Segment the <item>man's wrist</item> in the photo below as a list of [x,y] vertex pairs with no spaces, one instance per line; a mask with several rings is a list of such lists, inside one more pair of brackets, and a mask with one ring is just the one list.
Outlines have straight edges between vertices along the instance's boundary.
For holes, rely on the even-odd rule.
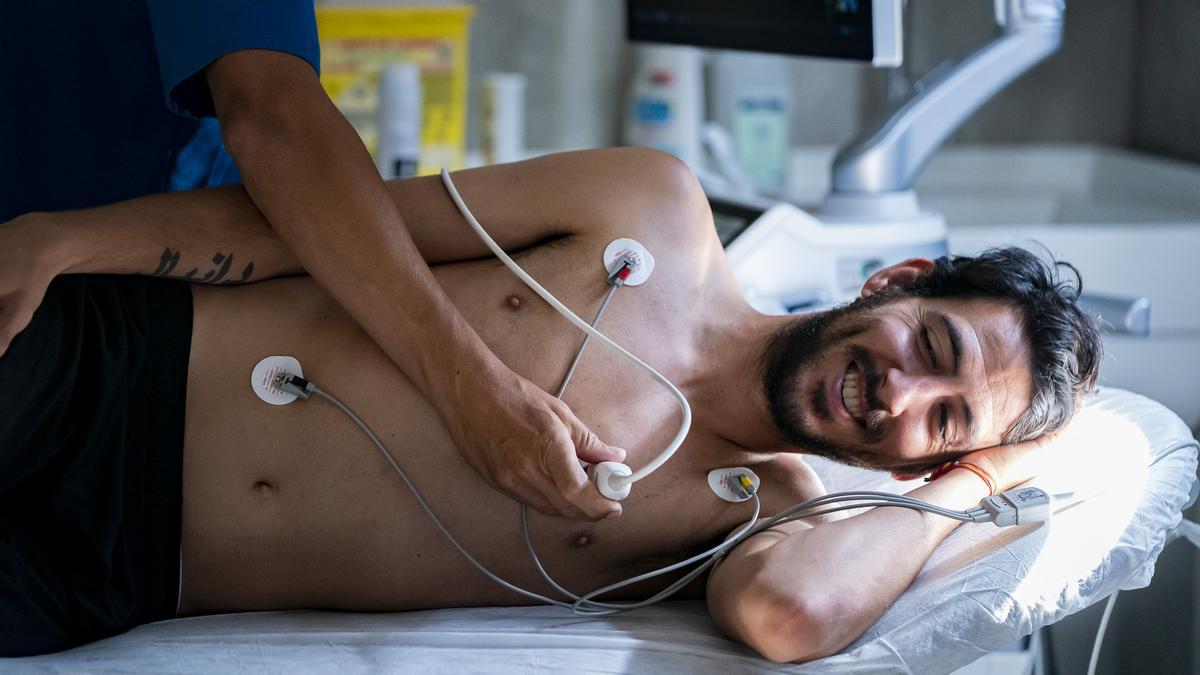
[[1000,446],[970,453],[962,457],[962,461],[972,463],[990,474],[995,481],[996,493],[1005,491],[1030,479],[1035,474],[1031,461],[1032,457],[1025,453],[1013,455],[1020,450],[1014,446]]
[[22,238],[26,238],[32,248],[33,262],[43,273],[52,277],[69,272],[82,263],[85,255],[86,244],[81,245],[72,234],[71,228],[53,213],[31,212],[17,217],[9,224],[22,232]]
[[504,377],[505,367],[489,350],[480,355],[465,345],[458,344],[453,347],[454,357],[446,359],[431,359],[421,367],[429,386],[425,392],[428,399],[453,435],[457,436],[456,430],[461,431],[479,421],[481,416],[488,416],[498,413],[497,407],[514,398]]
[[[988,487],[975,475],[968,471],[954,469],[932,482],[926,483],[915,489],[908,492],[907,495],[950,509],[963,510],[977,506],[979,501],[989,496]],[[957,522],[933,514],[921,513],[921,517],[926,517],[943,526],[947,533]]]
[[947,474],[949,472],[957,469],[968,470],[979,477],[987,488],[990,495],[997,493],[997,482],[994,476],[987,470],[974,463],[956,459],[947,462],[938,467],[925,478],[925,482],[932,482]]
[[465,339],[456,341],[447,357],[448,369],[453,369],[453,378],[448,384],[447,393],[457,398],[466,395],[478,395],[481,389],[488,391],[498,391],[502,388],[500,384],[513,374],[479,339]]

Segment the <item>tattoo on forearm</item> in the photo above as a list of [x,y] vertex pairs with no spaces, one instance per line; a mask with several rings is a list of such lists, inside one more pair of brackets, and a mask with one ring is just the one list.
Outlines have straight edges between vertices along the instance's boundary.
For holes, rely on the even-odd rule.
[[178,264],[181,250],[173,250],[168,246],[161,254],[159,264],[151,276],[182,280],[191,282],[228,285],[245,283],[249,281],[253,273],[254,267],[253,261],[247,263],[242,270],[240,279],[225,278],[233,264],[234,253],[225,254],[218,251],[212,258],[213,268],[199,277],[200,268],[194,268],[184,274],[172,274]]

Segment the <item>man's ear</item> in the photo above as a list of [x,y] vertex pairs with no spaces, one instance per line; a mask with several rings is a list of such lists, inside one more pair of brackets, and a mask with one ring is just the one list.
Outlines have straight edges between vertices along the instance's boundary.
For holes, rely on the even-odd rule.
[[911,284],[918,278],[934,266],[934,262],[928,259],[920,258],[912,258],[891,266],[878,270],[866,280],[861,292],[862,297],[868,297],[873,294],[881,291],[890,286],[906,286]]

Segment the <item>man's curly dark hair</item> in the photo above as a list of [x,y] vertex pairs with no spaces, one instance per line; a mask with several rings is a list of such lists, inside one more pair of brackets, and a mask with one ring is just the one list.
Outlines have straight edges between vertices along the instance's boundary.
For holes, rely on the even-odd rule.
[[[932,267],[904,289],[902,294],[933,298],[993,298],[1012,303],[1021,311],[1025,333],[1030,349],[1033,392],[1030,406],[1005,434],[1001,441],[1006,444],[1019,443],[1060,429],[1070,420],[1085,397],[1094,392],[1103,350],[1097,321],[1076,304],[1083,286],[1077,269],[1068,263],[1057,261],[1047,262],[1031,252],[1018,247],[990,248],[977,256],[947,256],[937,259]],[[1058,272],[1068,269],[1075,279],[1065,281]]]

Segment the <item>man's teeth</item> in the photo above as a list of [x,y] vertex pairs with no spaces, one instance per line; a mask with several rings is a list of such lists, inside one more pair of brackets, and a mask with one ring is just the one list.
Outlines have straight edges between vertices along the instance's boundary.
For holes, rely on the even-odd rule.
[[842,390],[842,399],[847,409],[853,417],[861,420],[861,414],[859,394],[859,374],[856,368],[852,368],[844,375]]

